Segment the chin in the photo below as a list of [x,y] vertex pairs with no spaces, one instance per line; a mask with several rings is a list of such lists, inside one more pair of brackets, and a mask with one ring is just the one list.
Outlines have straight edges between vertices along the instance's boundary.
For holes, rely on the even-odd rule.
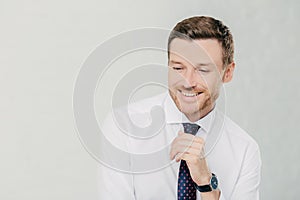
[[187,116],[193,116],[198,114],[199,116],[200,110],[190,109],[180,109],[181,112]]
[[198,102],[191,104],[181,103],[181,104],[177,101],[176,105],[181,112],[187,116],[193,116],[194,118],[198,118],[199,116],[199,119],[205,115],[213,108],[213,106],[210,101]]
[[201,106],[200,107],[198,103],[190,105],[185,103],[178,103],[180,104],[176,104],[179,110],[186,115],[194,115],[198,113],[200,113],[201,109],[202,109]]

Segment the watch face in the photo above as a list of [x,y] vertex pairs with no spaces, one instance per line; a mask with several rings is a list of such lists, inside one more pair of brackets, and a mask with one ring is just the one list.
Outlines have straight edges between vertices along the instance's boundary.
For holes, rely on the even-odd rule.
[[211,179],[211,186],[213,190],[217,189],[218,187],[218,182],[217,177],[213,175]]

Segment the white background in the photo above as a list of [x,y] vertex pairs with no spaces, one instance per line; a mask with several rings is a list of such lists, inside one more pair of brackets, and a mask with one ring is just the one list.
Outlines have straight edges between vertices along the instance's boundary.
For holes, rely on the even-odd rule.
[[97,199],[96,171],[97,163],[85,150],[81,144],[76,132],[72,108],[72,94],[75,80],[81,65],[93,49],[107,39],[121,32],[142,27],[158,27],[170,29],[181,19],[195,15],[210,15],[222,20],[230,27],[235,39],[236,49],[235,59],[237,64],[234,80],[226,86],[227,99],[226,106],[228,115],[255,138],[260,145],[263,163],[261,190],[261,199],[273,200],[286,199],[297,199],[299,186],[300,170],[299,151],[300,127],[299,129],[300,109],[298,105],[300,97],[299,38],[300,3],[296,0],[277,1],[269,0],[235,1],[231,0],[223,1],[168,0],[136,1],[131,0],[89,1],[54,0],[50,1],[24,0],[0,0],[0,135],[0,199],[7,200],[50,200],[57,199],[66,200]]

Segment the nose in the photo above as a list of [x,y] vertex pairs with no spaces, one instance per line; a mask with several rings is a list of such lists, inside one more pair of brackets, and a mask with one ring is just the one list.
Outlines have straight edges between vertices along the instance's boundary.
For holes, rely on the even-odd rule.
[[187,69],[185,73],[183,78],[185,79],[184,81],[184,85],[182,85],[186,88],[193,88],[197,86],[197,75],[198,75],[195,69],[193,68],[194,67]]

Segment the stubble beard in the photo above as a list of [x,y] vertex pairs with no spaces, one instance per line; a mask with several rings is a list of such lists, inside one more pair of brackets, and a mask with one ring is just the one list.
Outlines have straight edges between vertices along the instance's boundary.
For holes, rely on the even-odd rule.
[[[171,89],[169,89],[169,93],[171,97],[176,105],[179,111],[186,115],[186,117],[192,121],[197,121],[209,113],[214,107],[215,100],[218,98],[218,93],[211,95],[212,94],[206,92],[204,97],[202,97],[206,99],[201,99],[201,101],[196,101],[193,103],[188,104],[186,103],[181,103],[179,99],[176,95],[177,94],[176,90],[174,93]],[[200,94],[203,95],[205,94]]]

